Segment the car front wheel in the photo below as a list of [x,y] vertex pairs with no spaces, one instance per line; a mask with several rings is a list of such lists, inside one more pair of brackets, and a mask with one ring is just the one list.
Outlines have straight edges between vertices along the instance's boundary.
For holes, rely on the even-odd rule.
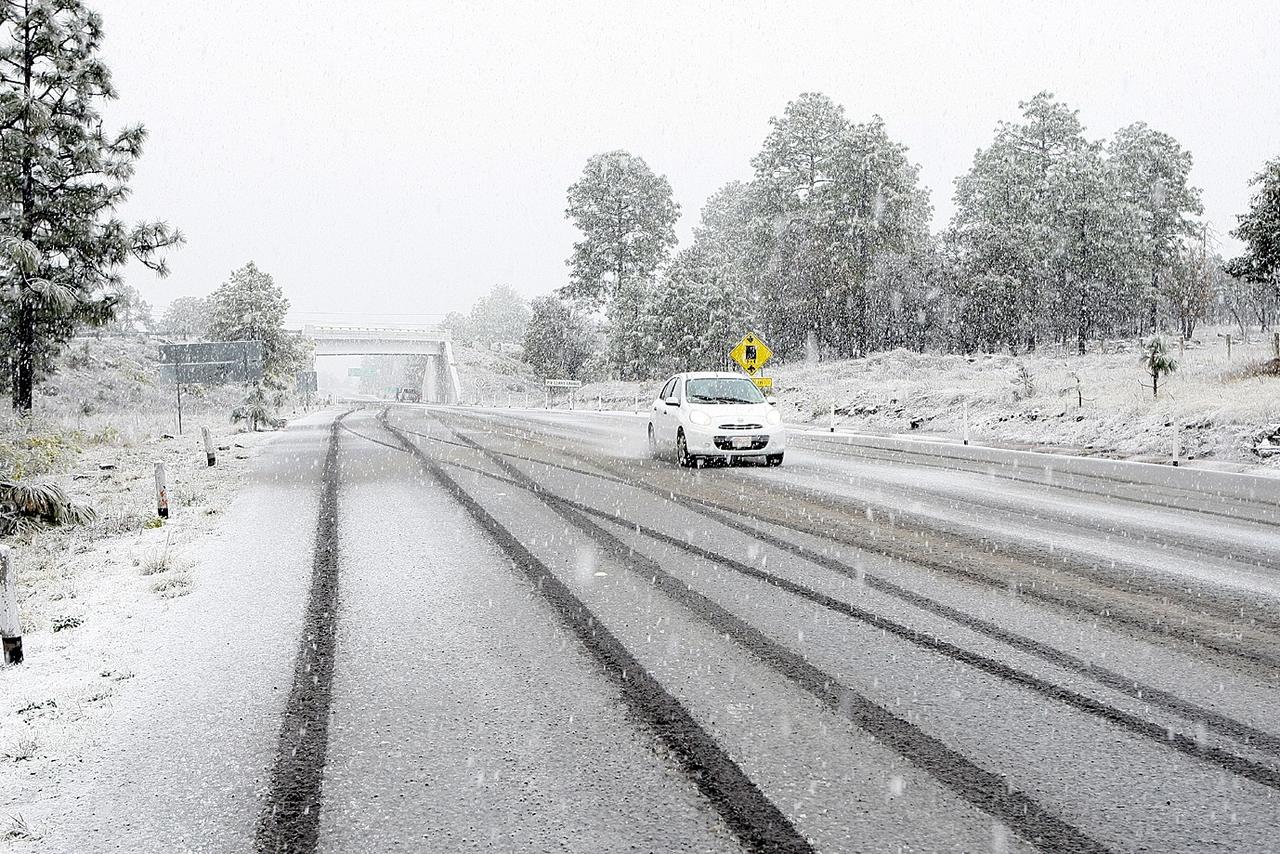
[[682,429],[677,433],[677,460],[680,466],[685,467],[693,467],[695,464],[695,458],[689,454],[685,435]]

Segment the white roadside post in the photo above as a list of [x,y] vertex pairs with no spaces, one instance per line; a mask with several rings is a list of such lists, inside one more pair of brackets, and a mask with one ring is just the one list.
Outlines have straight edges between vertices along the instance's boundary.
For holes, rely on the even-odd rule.
[[969,402],[967,398],[963,401],[962,408],[963,427],[962,440],[964,445],[969,445],[970,439],[969,416]]
[[602,393],[598,393],[597,398],[597,411],[603,411],[602,400]]
[[1273,356],[1280,359],[1280,332],[1273,332]]
[[835,403],[833,398],[830,404],[829,428],[829,432],[835,433],[836,423]]
[[208,467],[213,467],[216,463],[216,455],[209,428],[203,425],[201,429]]
[[1180,465],[1181,454],[1182,450],[1181,446],[1180,425],[1175,422],[1173,426],[1172,443],[1172,465],[1176,467]]
[[164,462],[157,462],[155,466],[155,485],[156,493],[157,513],[160,518],[168,518],[169,514],[169,504],[166,483]]
[[23,663],[22,637],[18,611],[16,571],[12,563],[12,549],[8,546],[0,546],[0,637],[3,649],[2,664],[7,665],[17,665]]

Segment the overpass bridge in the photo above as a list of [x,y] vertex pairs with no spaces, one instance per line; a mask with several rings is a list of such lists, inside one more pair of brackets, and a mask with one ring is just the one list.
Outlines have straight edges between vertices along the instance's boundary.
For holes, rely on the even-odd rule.
[[401,356],[426,356],[426,364],[421,387],[424,401],[435,403],[454,403],[461,400],[461,390],[452,350],[450,332],[440,327],[367,326],[323,324],[308,324],[303,327],[303,334],[314,341],[316,356],[386,355]]

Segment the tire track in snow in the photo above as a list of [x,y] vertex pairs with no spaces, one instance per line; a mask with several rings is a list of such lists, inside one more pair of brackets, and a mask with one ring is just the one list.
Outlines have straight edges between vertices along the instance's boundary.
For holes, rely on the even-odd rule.
[[311,584],[304,618],[302,636],[295,661],[293,679],[282,722],[268,791],[257,825],[254,848],[257,854],[309,854],[317,849],[323,776],[328,746],[328,729],[336,644],[339,569],[338,552],[339,432],[347,412],[336,417],[331,426],[322,473],[322,486],[315,541]]

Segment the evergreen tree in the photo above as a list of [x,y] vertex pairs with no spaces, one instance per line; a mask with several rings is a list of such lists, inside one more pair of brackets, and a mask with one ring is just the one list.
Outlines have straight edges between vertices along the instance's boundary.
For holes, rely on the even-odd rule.
[[115,210],[128,194],[128,185],[146,135],[140,124],[111,135],[102,128],[101,105],[117,96],[108,70],[101,58],[102,20],[77,0],[0,0],[0,201],[0,334],[10,361],[13,409],[29,413],[37,375],[79,326],[107,322],[115,305],[108,292],[121,286],[119,270],[131,256],[163,276],[167,271],[159,251],[182,242],[181,234],[158,221],[129,228],[115,216]]
[[554,295],[544,295],[531,301],[531,316],[524,339],[524,359],[542,378],[565,379],[578,379],[593,350],[591,333],[569,304]]
[[199,297],[185,296],[176,298],[170,303],[160,322],[161,332],[187,340],[193,337],[202,339],[208,332],[210,307],[207,299]]
[[477,300],[468,317],[466,326],[468,334],[475,342],[487,346],[499,343],[517,343],[523,340],[529,322],[530,310],[527,302],[510,285],[500,284],[494,286],[488,295]]
[[643,315],[656,273],[676,243],[674,226],[679,214],[667,177],[655,174],[643,159],[622,151],[613,151],[591,157],[580,179],[569,188],[566,214],[583,234],[567,263],[570,268],[570,282],[560,292],[585,308],[604,308],[609,324],[609,363],[626,380],[647,375],[651,350],[642,339],[646,328]]
[[753,162],[756,174],[754,192],[759,220],[768,224],[765,287],[781,310],[765,316],[772,340],[780,349],[797,349],[811,338],[842,355],[864,352],[868,344],[866,282],[878,253],[900,250],[925,237],[929,209],[926,196],[917,184],[918,169],[906,159],[906,148],[890,139],[879,116],[864,124],[849,123],[842,108],[820,93],[806,93],[787,105],[782,116],[771,119],[771,131]]
[[268,387],[279,393],[290,386],[296,371],[302,369],[307,363],[307,347],[299,335],[287,331],[283,326],[290,303],[270,275],[261,270],[251,261],[231,275],[209,298],[210,305],[208,335],[212,340],[231,341],[260,341],[263,345],[264,376]]
[[1141,121],[1118,130],[1108,148],[1108,160],[1124,199],[1138,211],[1140,238],[1136,245],[1148,285],[1145,296],[1148,302],[1146,326],[1152,333],[1157,330],[1160,300],[1178,264],[1183,241],[1193,233],[1195,226],[1192,218],[1203,213],[1199,190],[1188,183],[1193,158],[1169,135],[1153,129]]
[[1047,296],[1061,267],[1064,231],[1063,175],[1080,168],[1069,164],[1087,145],[1076,112],[1055,100],[1050,92],[1042,92],[1020,105],[1022,122],[1000,122],[993,145],[976,153],[972,169],[956,180],[955,213],[947,237],[959,266],[960,296],[975,321],[986,326],[973,337],[993,345],[1034,349],[1049,308]]
[[676,242],[674,227],[679,215],[679,206],[673,201],[671,187],[665,176],[656,175],[643,159],[619,150],[590,157],[581,177],[568,189],[566,215],[584,236],[574,244],[573,253],[566,263],[570,269],[570,283],[561,290],[563,295],[590,307],[603,307],[628,283],[652,278]]
[[1268,162],[1250,182],[1257,190],[1251,201],[1250,210],[1238,218],[1238,225],[1231,234],[1246,245],[1245,253],[1232,261],[1228,267],[1230,274],[1256,286],[1253,302],[1256,315],[1263,330],[1267,329],[1280,307],[1280,157]]

